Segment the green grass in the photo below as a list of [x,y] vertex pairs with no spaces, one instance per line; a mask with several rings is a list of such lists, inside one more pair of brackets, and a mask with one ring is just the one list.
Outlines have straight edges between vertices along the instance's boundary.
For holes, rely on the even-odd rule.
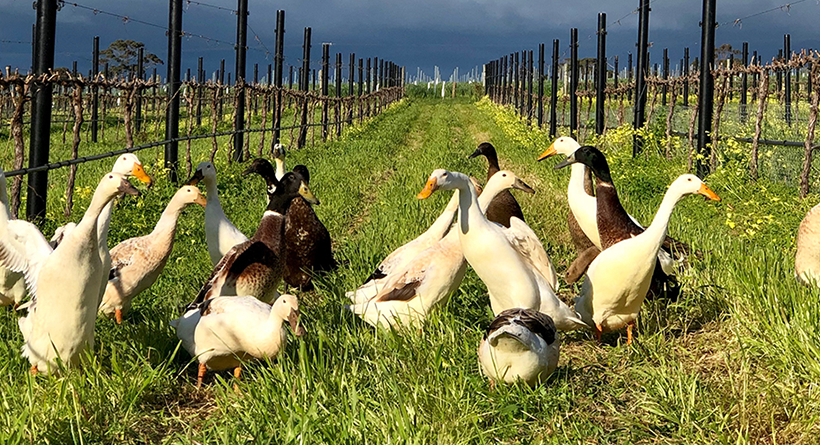
[[[731,170],[721,170],[706,181],[725,200],[719,205],[691,197],[683,201],[673,216],[669,233],[703,252],[682,274],[683,294],[679,302],[649,301],[642,310],[636,343],[628,348],[618,332],[596,344],[588,333],[565,334],[560,367],[545,385],[533,389],[517,385],[490,389],[478,369],[476,347],[491,317],[485,287],[471,270],[450,302],[427,322],[422,332],[397,333],[373,329],[343,310],[344,291],[355,288],[388,252],[425,230],[450,198],[440,193],[423,202],[414,199],[431,170],[442,167],[486,178],[486,162],[465,159],[485,139],[497,146],[503,167],[513,170],[537,191],[536,195],[517,195],[529,223],[541,237],[560,272],[575,258],[566,228],[566,170],[553,171],[554,161],[534,162],[550,141],[545,134],[529,130],[508,112],[484,101],[409,98],[363,126],[349,130],[342,140],[289,151],[288,166],[304,163],[311,169],[311,187],[323,203],[315,209],[332,234],[341,269],[319,281],[316,292],[300,294],[308,336],[293,340],[275,363],[250,363],[235,394],[230,373],[210,374],[203,389],[195,390],[196,368],[168,325],[210,272],[200,209],[192,207],[183,213],[172,257],[157,284],[136,299],[133,310],[121,327],[104,319],[97,324],[97,346],[82,366],[59,377],[31,377],[19,351],[22,340],[12,311],[0,311],[0,443],[624,443],[815,443],[818,436],[820,357],[818,291],[798,286],[793,279],[793,239],[797,224],[818,197],[799,201],[795,190],[772,182],[751,183]],[[605,144],[625,207],[642,222],[649,222],[669,182],[685,170],[684,160],[663,161],[651,153],[633,160],[614,134]],[[159,171],[161,151],[140,153],[159,183],[141,197],[123,199],[114,212],[111,243],[148,232],[175,189]],[[218,156],[219,190],[226,213],[243,232],[252,233],[265,204],[261,179],[239,175],[245,165],[230,165]],[[53,173],[48,226],[62,223],[60,172]],[[77,184],[90,189],[110,164],[103,161],[80,166]],[[208,156],[210,142],[194,143],[194,164]],[[78,191],[74,221],[91,198]],[[570,298],[578,289],[563,287],[562,294]]]

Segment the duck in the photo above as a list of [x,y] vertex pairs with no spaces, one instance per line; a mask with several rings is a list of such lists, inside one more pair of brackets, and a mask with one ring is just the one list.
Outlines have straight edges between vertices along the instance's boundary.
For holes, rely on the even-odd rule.
[[[312,274],[318,272],[325,272],[335,270],[337,265],[332,252],[332,241],[328,231],[308,202],[303,197],[296,197],[288,208],[285,217],[284,239],[287,247],[284,279],[285,283],[304,291],[312,289]],[[243,174],[257,173],[266,181],[269,191],[275,190],[274,179],[278,180],[279,169],[283,162],[278,162],[276,171],[267,159],[256,158]],[[293,168],[294,172],[299,174],[309,187],[310,174],[306,166],[298,165]],[[280,157],[275,159],[281,161]]]
[[[14,272],[4,267],[0,267],[0,306],[9,306],[18,307],[26,295],[26,289],[24,277],[21,273]],[[13,223],[7,192],[7,183],[5,173],[0,167],[0,208],[0,219],[4,220],[0,222],[1,230],[5,233],[1,236],[7,236],[9,223]]]
[[[701,194],[712,200],[719,201],[719,196],[697,177],[689,173],[680,176],[670,185],[652,222],[642,233],[618,242],[602,251],[592,262],[587,270],[580,294],[575,300],[575,308],[584,320],[593,327],[595,336],[598,341],[602,333],[614,331],[627,326],[627,345],[631,344],[633,339],[633,328],[643,302],[649,290],[657,262],[657,254],[664,242],[671,215],[677,202],[685,196],[692,194]],[[573,162],[579,162],[577,158],[585,155],[576,151]],[[608,186],[599,182],[598,190],[602,192]]]
[[549,316],[533,309],[521,308],[512,308],[500,312],[487,328],[478,348],[479,363],[483,374],[489,378],[493,386],[498,382],[511,383],[521,381],[530,386],[541,384],[550,376],[557,367],[560,355],[560,347],[561,341],[553,321]]
[[201,388],[207,370],[217,371],[233,368],[235,378],[240,379],[242,363],[249,359],[274,359],[287,347],[287,323],[298,338],[307,332],[299,323],[300,312],[297,296],[282,293],[271,306],[252,296],[220,297],[206,301],[201,307],[187,311],[183,316],[170,322],[182,344],[192,357],[196,357],[199,363],[198,367],[197,388]]
[[56,249],[52,250],[47,240],[32,224],[26,233],[18,232],[17,236],[0,238],[0,263],[12,271],[23,273],[32,299],[28,306],[28,316],[19,319],[18,323],[25,342],[22,349],[22,355],[30,360],[32,374],[57,372],[61,364],[67,366],[77,365],[83,352],[94,346],[94,324],[99,304],[99,282],[110,273],[104,266],[99,254],[98,229],[98,220],[106,205],[120,193],[139,195],[139,191],[130,184],[123,175],[110,171],[102,178],[84,215],[74,230],[68,233]]
[[[488,288],[491,308],[495,315],[512,308],[526,308],[538,310],[551,316],[559,330],[565,331],[589,327],[580,318],[577,313],[556,297],[557,277],[550,260],[545,264],[534,261],[548,256],[541,245],[539,258],[527,257],[527,252],[521,250],[521,244],[510,239],[511,234],[505,231],[503,227],[486,219],[479,207],[475,189],[466,174],[438,169],[432,172],[424,188],[417,197],[424,200],[437,190],[459,189],[459,208],[456,226],[465,258]],[[509,176],[513,183],[512,187],[530,193],[535,191],[509,171],[503,170],[498,172],[502,177]],[[513,216],[511,220],[511,229],[524,222]],[[529,249],[533,248],[532,243],[526,243]]]
[[[487,219],[500,224],[508,228],[510,227],[510,217],[516,217],[522,221],[525,221],[522,210],[514,196],[507,189],[495,198],[487,209],[486,214]],[[487,182],[496,173],[500,170],[496,149],[490,142],[482,142],[472,154],[468,156],[468,160],[482,155],[487,159],[488,164]]]
[[[124,153],[118,157],[113,166],[111,172],[121,175],[127,178],[132,176],[135,177],[149,187],[153,185],[153,179],[146,173],[142,164],[136,155],[132,153]],[[115,200],[111,200],[101,212],[97,226],[99,246],[98,249],[101,260],[105,268],[110,268],[111,263],[111,259],[107,241],[108,235]],[[70,222],[57,228],[50,242],[52,247],[55,249],[67,233],[76,227],[76,223]],[[100,286],[100,299],[102,298],[107,282],[106,276]]]
[[214,268],[211,275],[195,299],[187,308],[191,310],[208,300],[220,296],[252,296],[266,302],[273,302],[279,295],[277,288],[282,280],[286,247],[284,236],[285,214],[293,199],[300,195],[310,202],[315,203],[319,202],[298,173],[289,172],[279,181],[273,182],[276,188],[270,199],[256,232],[250,240],[235,246],[227,252]]
[[[387,328],[397,328],[420,325],[432,311],[444,304],[450,295],[458,289],[466,272],[466,261],[463,254],[457,230],[449,230],[444,237],[393,271],[376,285],[371,286],[365,285],[353,292],[346,293],[353,303],[345,307],[371,325]],[[483,192],[479,194],[478,204],[483,212],[497,195],[514,185],[514,176],[498,175],[491,178]],[[452,222],[454,214],[448,209],[453,202],[458,203],[458,189],[443,214],[449,216],[448,224]]]
[[196,185],[201,181],[205,183],[207,195],[207,203],[204,220],[207,247],[209,255],[213,264],[217,265],[223,257],[235,246],[247,242],[248,238],[232,224],[223,211],[219,197],[217,185],[216,169],[211,162],[206,161],[199,163],[192,177],[188,180],[187,185]]
[[[618,199],[604,155],[597,148],[589,146],[582,147],[571,137],[560,137],[539,157],[539,161],[558,153],[571,155],[580,151],[593,151],[597,154],[584,159],[596,159],[597,165],[588,167],[585,163],[559,164],[563,167],[567,165],[572,165],[568,196],[571,212],[575,216],[579,226],[595,246],[583,250],[568,269],[566,279],[568,283],[576,282],[584,273],[589,265],[602,250],[622,240],[640,234],[644,229],[635,218],[626,212]],[[656,268],[652,295],[659,295],[665,288],[670,297],[674,298],[680,288],[675,277],[676,271],[674,253],[684,254],[688,253],[688,246],[672,238],[667,236],[662,250],[657,253],[660,267]],[[584,191],[585,177],[591,172],[596,178],[597,198],[590,195]],[[600,172],[604,177],[598,176]]]
[[805,285],[812,286],[820,282],[820,236],[820,203],[809,211],[799,225],[796,241],[795,272],[795,276],[800,283]]
[[170,201],[161,215],[153,231],[147,235],[128,239],[115,246],[111,251],[112,265],[109,280],[99,310],[100,314],[109,318],[114,318],[118,325],[122,323],[123,316],[129,312],[133,298],[152,286],[162,272],[172,251],[178,220],[183,209],[191,204],[197,204],[205,208],[207,201],[197,187],[187,185],[180,188]]

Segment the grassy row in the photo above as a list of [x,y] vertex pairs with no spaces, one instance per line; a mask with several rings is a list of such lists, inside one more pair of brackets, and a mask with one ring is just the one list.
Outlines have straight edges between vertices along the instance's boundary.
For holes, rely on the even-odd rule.
[[[300,294],[308,335],[294,342],[276,362],[251,364],[235,394],[230,374],[216,374],[201,391],[194,390],[195,368],[167,324],[181,303],[190,299],[210,270],[199,209],[191,208],[183,215],[172,257],[158,283],[135,302],[134,310],[122,326],[100,320],[97,330],[98,345],[84,367],[57,378],[31,378],[19,353],[20,337],[14,314],[0,310],[0,377],[0,399],[0,442],[167,443],[489,443],[814,443],[820,409],[814,383],[818,379],[817,292],[797,286],[792,278],[793,233],[811,200],[797,201],[794,189],[762,181],[752,185],[732,170],[718,172],[706,181],[725,200],[717,205],[689,197],[678,206],[669,232],[704,253],[683,272],[684,292],[679,302],[654,301],[643,307],[635,346],[626,348],[616,332],[597,345],[586,332],[565,335],[560,367],[546,385],[532,389],[516,385],[491,391],[478,370],[475,348],[491,317],[485,287],[471,270],[443,310],[435,314],[420,332],[397,333],[372,329],[342,309],[344,291],[353,289],[389,251],[426,229],[450,197],[440,192],[424,202],[414,199],[432,169],[447,168],[485,179],[486,163],[466,158],[480,141],[491,141],[499,150],[502,167],[511,169],[537,190],[534,196],[517,194],[528,222],[543,240],[560,272],[574,256],[566,226],[566,170],[553,171],[553,161],[535,162],[535,158],[549,143],[549,137],[524,125],[510,112],[484,101],[425,99],[406,100],[363,127],[350,130],[343,140],[290,152],[289,165],[304,163],[311,168],[312,187],[323,203],[315,209],[330,230],[342,268],[319,281],[316,292]],[[641,221],[649,222],[668,183],[685,169],[683,160],[664,161],[650,152],[634,160],[616,131],[602,144],[610,158],[615,180],[627,209]],[[239,176],[243,166],[218,161],[220,193],[227,214],[246,234],[253,231],[264,204],[262,180]],[[140,198],[122,200],[114,214],[111,242],[148,232],[175,189],[159,176],[159,184]],[[207,144],[195,150],[195,162],[210,150]],[[578,289],[563,287],[562,295],[572,297]],[[77,183],[88,187],[92,179],[83,176]],[[76,205],[85,209],[87,196]]]

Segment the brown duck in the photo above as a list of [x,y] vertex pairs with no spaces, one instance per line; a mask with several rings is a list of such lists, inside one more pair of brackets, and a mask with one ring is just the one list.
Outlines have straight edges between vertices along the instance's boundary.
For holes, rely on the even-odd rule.
[[278,295],[277,287],[284,275],[286,242],[284,238],[285,215],[293,200],[299,195],[310,202],[318,202],[299,173],[288,172],[280,182],[274,178],[275,191],[269,194],[269,202],[255,234],[251,239],[235,246],[225,255],[215,267],[211,275],[193,302],[188,306],[189,310],[200,305],[204,301],[220,296],[253,296],[270,304]]
[[[330,234],[318,217],[308,201],[300,197],[296,197],[291,204],[285,215],[284,237],[286,247],[284,280],[288,285],[296,287],[302,290],[308,290],[312,288],[312,273],[334,270],[337,266],[332,252]],[[261,158],[254,160],[244,173],[256,173],[263,177],[268,186],[269,190],[274,187],[275,171],[270,162]],[[309,171],[305,165],[296,165],[293,170],[309,185]]]

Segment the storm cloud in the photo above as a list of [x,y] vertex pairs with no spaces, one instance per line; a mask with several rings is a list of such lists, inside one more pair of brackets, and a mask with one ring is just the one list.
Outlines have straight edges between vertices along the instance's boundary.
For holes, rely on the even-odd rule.
[[[252,75],[253,63],[260,63],[260,77],[273,59],[275,10],[286,10],[286,65],[299,65],[301,56],[302,31],[305,26],[312,27],[313,39],[312,62],[318,66],[322,42],[332,42],[331,53],[342,52],[346,64],[348,52],[355,52],[358,57],[377,57],[389,59],[415,73],[417,66],[429,74],[439,65],[445,78],[457,65],[463,73],[492,59],[517,50],[537,48],[538,43],[546,43],[549,52],[552,39],[561,39],[561,51],[567,53],[570,27],[579,27],[580,57],[594,57],[597,13],[607,12],[609,55],[620,55],[623,67],[627,52],[634,52],[637,30],[637,1],[574,0],[570,1],[425,0],[407,1],[352,0],[346,1],[287,0],[274,2],[250,0],[248,76]],[[794,1],[791,7],[749,17],[784,4],[783,0],[771,1],[720,0],[718,4],[719,27],[716,34],[718,44],[729,43],[738,49],[745,40],[766,59],[773,57],[782,45],[783,34],[792,33],[792,49],[820,48],[820,37],[814,27],[820,12],[820,4],[815,0]],[[163,29],[78,8],[67,3],[58,14],[56,57],[56,66],[68,66],[76,59],[82,71],[90,69],[92,36],[100,34],[102,47],[119,38],[143,41],[148,50],[165,59],[167,42]],[[184,1],[183,29],[193,36],[183,39],[183,68],[195,68],[197,57],[203,56],[209,73],[218,68],[219,60],[224,58],[229,71],[233,71],[233,42],[235,38],[236,17],[233,12]],[[662,48],[668,48],[673,67],[688,46],[693,58],[699,54],[701,1],[654,0],[652,4],[650,26],[651,60],[660,60]],[[35,18],[31,0],[0,0],[0,64],[27,70],[30,65],[30,45],[23,43],[31,40],[31,28]],[[167,27],[168,1],[84,0],[78,4]],[[236,7],[236,1],[208,0],[201,2],[231,10]]]

